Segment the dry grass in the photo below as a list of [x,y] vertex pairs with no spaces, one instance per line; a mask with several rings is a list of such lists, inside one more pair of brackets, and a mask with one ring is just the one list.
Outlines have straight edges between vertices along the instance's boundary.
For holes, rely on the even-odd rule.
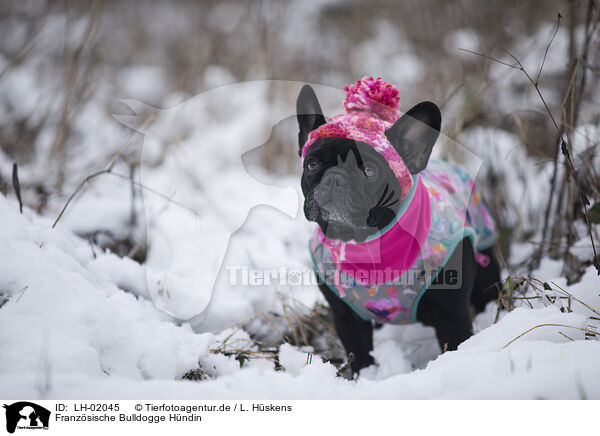
[[[329,308],[319,303],[310,309],[296,300],[285,296],[281,296],[282,313],[257,313],[232,325],[214,332],[219,333],[226,330],[231,329],[231,333],[226,337],[218,342],[216,346],[210,349],[211,353],[234,357],[243,366],[245,362],[251,359],[264,359],[273,362],[276,369],[285,369],[279,362],[279,348],[282,344],[286,343],[299,348],[307,348],[311,350],[307,355],[307,362],[311,362],[313,354],[318,354],[326,361],[338,366],[343,365],[345,360],[343,350],[334,330]],[[242,330],[249,334],[250,339],[235,337]],[[274,334],[265,333],[265,329],[269,331]]]
[[[504,282],[497,301],[497,308],[496,323],[502,309],[510,311],[517,307],[527,306],[534,309],[532,302],[536,302],[546,305],[557,305],[562,312],[568,313],[573,312],[573,307],[575,303],[579,304],[589,311],[587,328],[562,324],[546,323],[534,326],[520,334],[507,343],[502,349],[506,348],[520,338],[536,329],[549,326],[560,327],[582,331],[586,340],[600,340],[599,330],[600,326],[600,309],[593,306],[581,300],[552,281],[550,283],[538,279],[525,276],[521,276],[516,279],[509,275]],[[574,339],[559,331],[561,335],[572,341]]]

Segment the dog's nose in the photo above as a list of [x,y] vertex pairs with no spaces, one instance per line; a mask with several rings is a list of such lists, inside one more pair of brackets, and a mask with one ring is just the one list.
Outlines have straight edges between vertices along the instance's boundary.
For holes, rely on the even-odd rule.
[[329,188],[346,186],[348,184],[348,180],[346,176],[342,172],[335,170],[329,170],[324,176],[321,183],[324,187],[331,187]]

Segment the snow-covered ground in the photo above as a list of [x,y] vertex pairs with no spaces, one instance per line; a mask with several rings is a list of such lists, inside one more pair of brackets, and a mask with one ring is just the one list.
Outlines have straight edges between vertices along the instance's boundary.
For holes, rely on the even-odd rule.
[[[0,393],[9,398],[443,398],[600,398],[600,343],[594,335],[600,315],[600,285],[593,266],[588,268],[580,282],[567,287],[559,262],[546,259],[531,276],[551,285],[550,291],[528,289],[527,300],[516,300],[518,307],[509,313],[503,310],[496,324],[497,307],[493,302],[474,322],[476,334],[453,352],[441,354],[431,329],[420,325],[386,326],[376,331],[374,355],[379,365],[364,370],[356,381],[336,376],[337,367],[309,354],[313,349],[285,344],[278,349],[280,369],[268,358],[249,358],[242,367],[236,357],[211,350],[228,348],[258,350],[250,335],[273,339],[285,326],[255,319],[250,326],[245,321],[259,313],[281,315],[292,301],[307,309],[324,302],[315,284],[303,282],[275,283],[254,286],[232,283],[231,271],[244,267],[262,270],[310,271],[307,242],[313,228],[303,217],[297,177],[268,175],[241,157],[267,140],[276,115],[284,118],[292,114],[285,105],[272,108],[264,97],[265,84],[236,85],[237,105],[229,105],[224,115],[204,108],[205,98],[157,116],[156,131],[145,131],[148,157],[158,133],[169,135],[173,119],[179,120],[175,131],[184,131],[181,113],[211,114],[210,123],[196,125],[158,165],[143,167],[141,182],[145,185],[144,208],[148,242],[148,263],[141,265],[127,257],[119,257],[75,235],[103,227],[117,229],[126,222],[128,209],[116,206],[129,201],[126,181],[104,174],[72,206],[53,230],[54,216],[39,216],[27,207],[20,215],[16,199],[0,197],[0,345]],[[479,131],[474,137],[497,145],[492,154],[510,153],[512,138]],[[531,252],[530,244],[514,244],[512,264],[517,264]],[[200,367],[206,376],[202,381],[181,380],[183,374]],[[583,239],[577,246],[582,259],[589,259],[590,250]],[[523,182],[506,180],[508,190]]]
[[[0,396],[4,398],[223,398],[336,399],[373,398],[600,398],[600,340],[594,333],[600,325],[600,281],[591,265],[577,283],[567,285],[561,262],[547,258],[529,276],[538,280],[514,301],[515,310],[499,312],[493,302],[474,320],[475,335],[454,351],[441,354],[432,329],[421,325],[387,326],[375,331],[375,366],[363,370],[356,381],[337,376],[338,368],[320,358],[340,358],[339,348],[321,325],[309,345],[297,346],[291,323],[326,304],[312,278],[307,244],[314,226],[303,217],[296,148],[294,100],[303,83],[282,81],[243,82],[224,65],[211,64],[189,74],[203,93],[184,102],[191,91],[176,90],[176,80],[152,62],[179,46],[177,23],[196,26],[195,15],[159,4],[145,11],[153,36],[146,49],[136,48],[127,25],[117,10],[97,36],[109,61],[96,68],[88,98],[72,109],[65,157],[54,156],[63,100],[63,43],[77,45],[88,19],[78,16],[67,36],[67,17],[53,10],[26,58],[4,70],[11,60],[0,55],[0,111],[3,127],[41,127],[31,141],[18,143],[18,151],[0,148],[0,191],[9,187],[13,162],[17,159],[25,206],[22,215],[13,193],[0,197]],[[513,239],[503,276],[521,277],[538,241],[553,168],[547,157],[533,158],[517,135],[500,126],[502,116],[543,109],[535,90],[523,81],[522,72],[492,62],[489,75],[443,91],[444,132],[464,117],[472,97],[486,107],[494,123],[465,127],[455,141],[441,137],[434,154],[463,164],[480,182]],[[357,74],[381,75],[400,87],[402,111],[424,98],[442,101],[416,85],[430,66],[395,24],[381,18],[377,30],[353,48],[347,65]],[[323,34],[317,24],[320,10],[331,1],[309,3],[297,0],[282,27],[282,48],[290,58],[321,46],[310,59],[320,65],[331,52],[342,52],[336,30]],[[574,134],[574,163],[594,179],[600,170],[597,148],[600,131],[590,118]],[[559,95],[555,77],[567,63],[568,30],[561,27],[549,51],[540,85],[546,96]],[[555,28],[550,21],[523,40],[515,52],[529,70],[536,71]],[[482,59],[458,49],[483,50],[486,42],[466,26],[451,33],[443,43],[444,49],[466,65]],[[243,23],[244,7],[225,3],[216,5],[207,23],[229,32]],[[589,265],[593,255],[585,224],[578,219],[572,255]],[[325,86],[314,86],[327,116],[340,113],[343,91]],[[53,229],[53,224],[70,195],[85,177],[105,168],[113,161],[112,174],[99,175],[85,185]],[[247,270],[275,272],[272,283],[243,284],[242,273]],[[111,238],[133,242],[129,257],[102,249]],[[262,70],[252,51],[247,78],[281,77]],[[317,78],[327,83],[338,83],[344,75],[327,65]],[[184,374],[198,369],[202,380],[183,380]],[[62,189],[44,193],[60,177],[64,177]],[[13,51],[25,44],[13,30]],[[146,253],[142,265],[131,258],[138,252]],[[137,100],[159,104],[167,109],[157,110]],[[139,52],[136,65],[128,65],[128,57]],[[235,353],[247,356],[242,366]],[[130,185],[130,170],[138,184]],[[265,165],[265,149],[272,151]]]
[[[285,371],[276,371],[272,362],[264,359],[249,360],[242,368],[234,358],[208,352],[229,335],[241,341],[249,336],[243,330],[227,329],[217,333],[195,332],[188,323],[177,323],[152,304],[145,292],[144,268],[129,259],[92,250],[88,243],[63,228],[50,229],[51,221],[27,210],[20,216],[16,202],[0,197],[0,225],[3,229],[0,250],[0,288],[4,302],[0,311],[0,392],[8,398],[325,398],[600,398],[600,341],[584,339],[583,329],[591,329],[590,310],[573,300],[570,313],[560,310],[567,302],[518,308],[503,315],[498,323],[491,325],[496,312],[492,305],[476,319],[477,334],[460,346],[458,350],[435,357],[438,350],[430,329],[417,325],[394,327],[387,326],[376,332],[374,353],[379,365],[363,372],[356,382],[336,377],[336,368],[314,356],[307,365],[307,353],[287,344],[281,347],[279,357]],[[554,282],[592,307],[600,307],[597,276],[590,266],[580,283],[567,287],[561,278]],[[184,373],[197,367],[198,363],[210,373],[212,379],[201,381],[179,380]],[[547,260],[534,275],[550,282],[558,266]],[[254,296],[238,290],[227,296],[241,300],[234,305],[253,305]],[[263,289],[263,303],[275,300],[274,290]],[[511,343],[514,339],[537,325],[547,325],[533,330]],[[416,361],[417,357],[434,359],[430,363]],[[227,304],[217,309],[227,311]],[[413,370],[419,364],[425,367]]]

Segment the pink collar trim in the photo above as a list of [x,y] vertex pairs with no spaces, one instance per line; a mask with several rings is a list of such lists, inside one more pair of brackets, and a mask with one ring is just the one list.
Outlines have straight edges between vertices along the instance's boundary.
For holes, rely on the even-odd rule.
[[[398,278],[411,267],[417,258],[425,242],[430,229],[431,221],[431,206],[429,194],[419,175],[417,181],[406,200],[408,204],[392,224],[381,233],[362,242],[350,241],[346,242],[336,239],[328,239],[319,227],[317,231],[317,237],[319,241],[328,247],[336,264],[339,279],[339,269],[353,277],[362,285],[377,285],[390,282]],[[362,283],[361,276],[370,278],[369,283]]]

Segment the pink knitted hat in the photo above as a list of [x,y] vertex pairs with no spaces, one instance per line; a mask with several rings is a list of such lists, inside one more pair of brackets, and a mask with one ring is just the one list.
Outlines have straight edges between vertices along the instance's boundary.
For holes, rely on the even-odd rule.
[[400,156],[385,136],[385,131],[391,127],[401,114],[398,108],[400,98],[398,88],[380,78],[375,78],[365,76],[354,84],[345,87],[346,95],[344,106],[346,113],[334,116],[325,124],[310,132],[302,151],[303,161],[309,147],[319,139],[327,137],[335,137],[351,139],[369,144],[384,157],[399,182],[401,189],[401,199],[405,198],[411,190],[413,183],[413,179],[408,169]]

